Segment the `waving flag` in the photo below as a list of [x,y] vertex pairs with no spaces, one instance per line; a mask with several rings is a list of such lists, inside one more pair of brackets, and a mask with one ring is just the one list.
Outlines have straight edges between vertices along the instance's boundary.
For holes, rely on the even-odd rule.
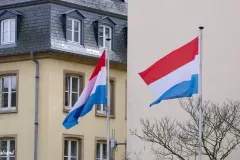
[[194,94],[198,94],[198,77],[200,69],[199,67],[200,63],[200,59],[198,53],[198,37],[181,47],[173,51],[155,63],[147,69],[139,74],[148,86],[153,90],[156,95],[158,99],[149,105],[151,106],[159,103],[163,100],[179,98],[190,97]]
[[105,104],[106,102],[106,52],[104,51],[98,63],[95,68],[95,69],[82,93],[75,104],[70,111],[64,120],[62,124],[67,129],[69,129],[78,124],[78,118],[83,116],[85,115],[92,110],[94,104]]

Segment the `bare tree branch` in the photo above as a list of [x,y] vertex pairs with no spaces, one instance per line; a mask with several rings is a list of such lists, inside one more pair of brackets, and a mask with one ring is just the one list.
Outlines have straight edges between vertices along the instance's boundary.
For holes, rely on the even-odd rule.
[[[155,120],[153,123],[148,120],[141,119],[142,129],[140,133],[136,130],[130,130],[131,134],[146,142],[152,144],[151,150],[152,150],[154,155],[156,155],[157,159],[163,159],[174,160],[172,159],[187,160],[198,155],[199,143],[199,98],[190,98],[186,101],[179,99],[180,105],[186,112],[190,119],[184,122],[179,122],[175,120],[172,120],[167,117],[165,117],[160,120]],[[238,149],[237,147],[240,146],[240,102],[228,100],[221,105],[215,104],[208,101],[204,102],[202,107],[203,113],[203,124],[202,138],[203,154],[209,157],[210,160],[223,160],[227,158],[233,150]]]

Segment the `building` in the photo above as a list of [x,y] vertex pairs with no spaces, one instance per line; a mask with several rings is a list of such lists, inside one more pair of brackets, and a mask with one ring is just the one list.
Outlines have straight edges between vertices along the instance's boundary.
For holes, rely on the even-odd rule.
[[[128,65],[128,88],[127,93],[128,97],[127,102],[128,113],[127,120],[127,151],[132,160],[137,160],[135,155],[139,156],[138,160],[151,160],[156,159],[151,152],[151,145],[142,142],[137,138],[130,134],[129,129],[141,130],[140,118],[147,118],[151,120],[159,119],[165,116],[179,120],[184,120],[186,114],[181,108],[177,100],[162,101],[161,103],[150,108],[149,105],[158,98],[144,82],[138,74],[146,69],[159,59],[176,49],[190,41],[199,35],[199,31],[198,27],[201,25],[205,27],[203,31],[203,99],[212,101],[217,103],[221,103],[227,99],[239,100],[240,80],[238,73],[240,53],[239,41],[240,31],[239,32],[240,24],[237,18],[240,13],[239,7],[240,1],[236,0],[229,1],[219,0],[210,1],[206,0],[197,1],[185,0],[178,1],[178,0],[171,1],[167,0],[154,0],[147,4],[146,1],[129,1],[129,10],[128,14],[129,26],[129,36]],[[234,160],[239,159],[240,154],[239,150],[234,150],[226,160]],[[203,160],[208,160],[205,156]]]
[[[127,39],[127,2],[120,0],[20,0],[11,1],[6,0],[1,0],[0,5],[0,81],[1,85],[0,108],[0,151],[1,149],[0,159],[7,160],[51,160],[55,159],[62,160],[104,160],[106,155],[106,123],[105,108],[100,105],[95,107],[89,114],[84,117],[79,119],[79,124],[68,131],[61,125],[70,108],[73,106],[91,75],[96,63],[104,48],[107,48],[110,54],[111,66],[110,74],[111,82],[111,129],[115,130],[113,137],[119,142],[124,143],[126,139],[126,110],[125,95],[126,91]],[[119,145],[114,155],[116,160],[121,160],[125,154],[125,147]],[[6,155],[3,151],[10,153]],[[110,37],[110,41],[105,40]]]

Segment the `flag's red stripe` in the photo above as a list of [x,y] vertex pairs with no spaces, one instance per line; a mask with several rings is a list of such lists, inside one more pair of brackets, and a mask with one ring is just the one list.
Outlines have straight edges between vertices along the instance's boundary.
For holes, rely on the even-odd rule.
[[156,62],[154,64],[144,71],[140,73],[139,74],[145,82],[148,85],[157,80],[167,75],[173,71],[188,63],[192,61],[198,53],[198,37],[181,47],[173,51],[172,52]]
[[90,80],[96,76],[97,76],[103,66],[106,66],[106,53],[104,49],[104,53],[103,51],[102,55],[97,64],[89,80]]

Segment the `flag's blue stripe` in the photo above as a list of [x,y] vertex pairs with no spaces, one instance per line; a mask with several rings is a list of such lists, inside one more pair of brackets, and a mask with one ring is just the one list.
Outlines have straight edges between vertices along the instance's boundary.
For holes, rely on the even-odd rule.
[[101,86],[97,86],[96,89],[95,93],[93,94],[89,97],[84,105],[78,107],[67,115],[62,124],[67,129],[69,129],[78,124],[78,118],[83,116],[87,114],[88,112],[92,110],[94,104],[105,104],[106,102],[106,85],[99,85]]
[[163,94],[155,101],[151,104],[150,103],[150,108],[153,105],[160,103],[162,100],[173,99],[177,98],[190,97],[194,94],[197,94],[198,92],[198,74],[194,74],[196,75],[192,75],[191,80],[187,81],[184,81],[172,87]]

